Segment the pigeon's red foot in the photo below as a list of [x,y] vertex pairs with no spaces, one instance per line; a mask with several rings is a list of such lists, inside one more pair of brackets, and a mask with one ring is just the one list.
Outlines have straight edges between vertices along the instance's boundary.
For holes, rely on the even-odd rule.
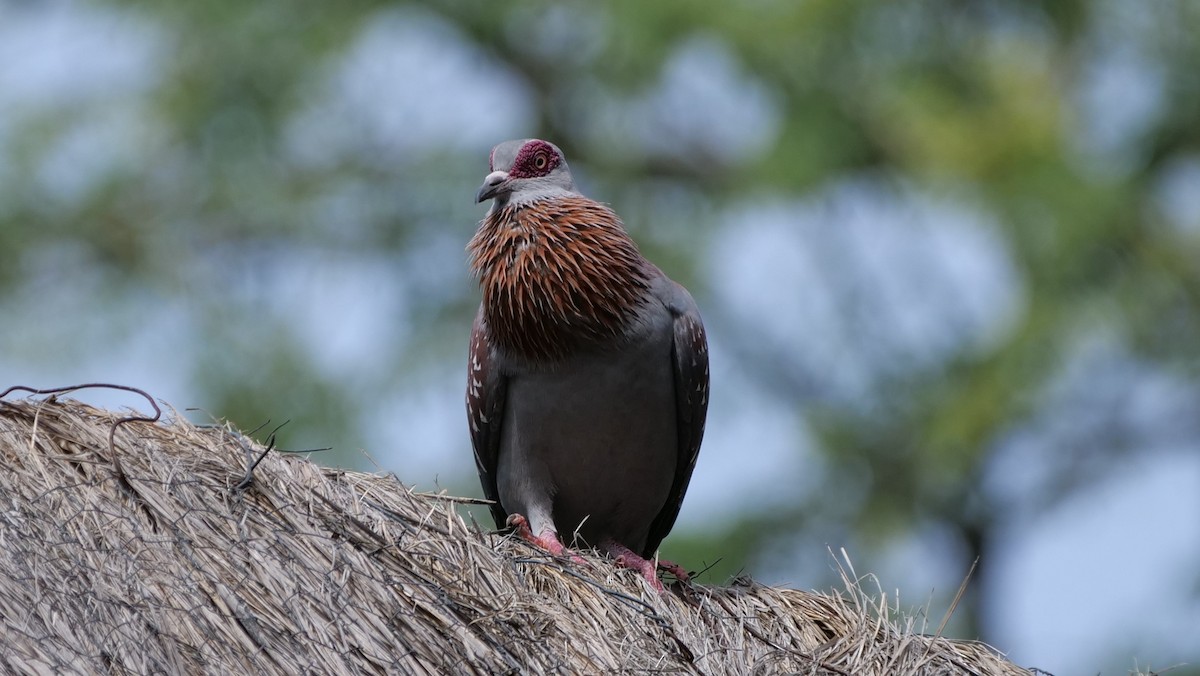
[[678,564],[670,561],[660,559],[657,563],[658,568],[666,571],[672,575],[678,580],[682,582],[686,582],[690,581],[690,576],[684,568]]
[[[600,549],[612,558],[617,566],[640,572],[645,580],[655,589],[660,592],[665,592],[664,587],[657,575],[657,568],[654,562],[645,559],[633,551],[621,544],[611,540],[607,540],[600,545]],[[674,573],[674,569],[682,570],[678,565],[668,564],[673,567],[667,569]]]
[[506,525],[514,530],[515,534],[522,539],[548,552],[556,557],[566,558],[579,565],[587,565],[587,561],[580,556],[563,545],[556,532],[545,528],[540,534],[534,535],[525,516],[518,514],[511,514],[506,521]]

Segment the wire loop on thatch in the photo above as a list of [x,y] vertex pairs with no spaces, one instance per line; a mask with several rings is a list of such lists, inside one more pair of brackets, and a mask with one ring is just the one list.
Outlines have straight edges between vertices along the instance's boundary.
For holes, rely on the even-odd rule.
[[199,427],[180,418],[115,426],[124,416],[67,400],[0,401],[0,668],[9,673],[107,672],[112,673],[584,673],[621,672],[865,674],[926,673],[1025,674],[983,645],[923,636],[897,626],[852,585],[848,596],[755,586],[691,587],[660,596],[632,574],[590,555],[588,568],[557,561],[519,541],[479,532],[458,515],[455,498],[419,494],[387,476],[324,468],[302,458],[270,453],[245,483],[247,464],[266,450],[229,427]]

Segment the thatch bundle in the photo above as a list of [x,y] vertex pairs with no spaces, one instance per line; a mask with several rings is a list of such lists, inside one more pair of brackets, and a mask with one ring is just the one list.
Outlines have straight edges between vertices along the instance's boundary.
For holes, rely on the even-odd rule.
[[590,556],[591,568],[555,561],[520,541],[481,532],[460,518],[453,498],[415,493],[390,476],[329,469],[302,458],[270,453],[243,482],[262,447],[227,426],[200,427],[176,416],[166,421],[113,424],[123,416],[67,400],[0,401],[0,669],[9,673],[522,673],[675,672],[716,674],[795,672],[809,674],[938,673],[1027,674],[979,644],[928,637],[897,626],[853,589],[841,595],[743,585],[728,587],[693,586],[660,596],[634,575]]

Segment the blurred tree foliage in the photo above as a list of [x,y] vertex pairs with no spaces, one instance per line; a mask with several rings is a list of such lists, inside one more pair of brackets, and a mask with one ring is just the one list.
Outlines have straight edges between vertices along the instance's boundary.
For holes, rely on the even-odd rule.
[[[391,154],[377,152],[370,134],[328,149],[297,126],[296,117],[330,94],[327,83],[335,64],[376,21],[434,20],[471,51],[469,58],[499,68],[531,105],[526,133],[557,140],[596,195],[616,205],[654,258],[695,289],[730,361],[800,409],[818,441],[827,477],[786,505],[715,531],[677,533],[665,552],[692,564],[722,556],[727,574],[809,532],[836,546],[852,533],[869,545],[931,524],[956,534],[962,572],[978,556],[984,594],[995,524],[1007,508],[982,487],[992,456],[1014,430],[1045,415],[1045,391],[1086,331],[1116,334],[1138,358],[1194,382],[1200,353],[1200,229],[1173,222],[1162,194],[1200,160],[1200,6],[1194,3],[886,1],[634,2],[548,4],[453,0],[422,10],[385,2],[108,1],[126,16],[155,27],[157,68],[135,150],[82,195],[63,197],[38,176],[42,164],[94,111],[69,105],[10,130],[0,190],[0,294],[33,293],[63,277],[93,287],[98,299],[143,296],[186,313],[186,331],[202,337],[200,350],[179,356],[213,412],[249,427],[290,416],[282,439],[295,448],[335,443],[345,454],[329,459],[349,463],[363,442],[364,402],[393,398],[397,382],[419,382],[424,364],[458,363],[475,298],[459,249],[437,248],[445,238],[464,244],[481,212],[469,200],[485,166],[478,144],[421,138]],[[841,180],[863,176],[893,189],[968,201],[995,219],[1024,293],[1018,318],[985,348],[957,350],[934,361],[893,364],[873,380],[870,399],[834,396],[810,367],[782,368],[794,355],[758,341],[759,327],[730,320],[697,264],[705,241],[731,205],[808,195]],[[244,291],[245,279],[272,275],[272,260],[295,250],[344,254],[348,269],[380,257],[395,267],[396,309],[373,325],[406,336],[355,379],[313,361],[288,312]],[[721,56],[766,114],[704,121],[699,132],[676,129],[674,120],[706,115],[655,95],[676,53],[690,45]],[[1070,457],[1029,504],[1047,506],[1103,472],[1109,457],[1136,449],[1119,427],[1099,427],[1062,450]],[[117,339],[145,317],[116,314],[86,337],[25,328],[23,355],[39,359]],[[1106,106],[1122,105],[1126,86],[1150,101],[1144,113],[1106,127]],[[987,634],[975,593],[959,611],[960,634]],[[862,299],[847,295],[836,304],[852,326]],[[350,122],[330,113],[320,125],[335,139]],[[1115,101],[1091,95],[1115,68]],[[420,90],[381,93],[381,102],[427,97]],[[864,323],[859,345],[885,339]],[[433,70],[445,55],[432,50],[421,67]],[[844,500],[845,486],[857,486],[863,500]],[[422,258],[450,251],[432,266]]]

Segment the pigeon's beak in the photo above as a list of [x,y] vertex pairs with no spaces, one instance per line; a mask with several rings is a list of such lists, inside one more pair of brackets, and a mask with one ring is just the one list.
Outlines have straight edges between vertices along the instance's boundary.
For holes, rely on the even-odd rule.
[[508,173],[503,171],[494,171],[488,174],[478,191],[476,197],[477,203],[509,191],[508,179],[509,177]]

